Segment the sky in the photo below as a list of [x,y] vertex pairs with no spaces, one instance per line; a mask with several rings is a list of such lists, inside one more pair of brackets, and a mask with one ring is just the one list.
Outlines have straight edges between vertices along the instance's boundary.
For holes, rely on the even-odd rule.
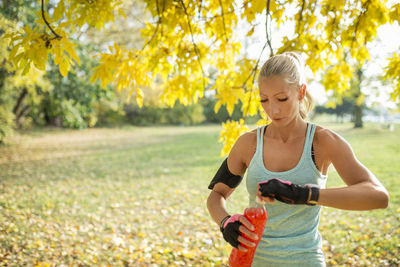
[[[395,52],[399,52],[400,48],[400,27],[397,22],[391,26],[390,24],[382,26],[378,29],[378,33],[377,38],[381,41],[378,43],[374,42],[375,47],[369,46],[370,50],[371,60],[367,65],[365,72],[366,77],[373,75],[379,74],[384,72],[383,68],[387,65],[387,59]],[[384,87],[379,83],[372,83],[368,89],[367,85],[363,87],[362,91],[370,96],[367,99],[367,105],[370,106],[375,102],[384,103],[387,107],[394,108],[396,104],[391,101],[389,102],[391,89],[390,87]],[[251,58],[258,58],[265,41],[265,14],[258,16],[259,24],[255,29],[255,37],[249,40],[244,41],[247,52]],[[314,77],[314,76],[309,68],[306,72],[307,80],[314,80],[308,83],[308,89],[318,104],[324,104],[327,100],[327,94],[321,84],[315,81],[316,80],[320,79],[320,77]],[[272,44],[273,48],[279,47],[283,36],[293,36],[293,25],[286,24],[286,29],[283,25],[281,25],[278,32],[274,27],[272,31]],[[269,50],[265,49],[260,62],[266,62],[262,59],[267,59],[269,54]],[[244,23],[242,29],[246,33],[251,28],[247,28]],[[375,96],[375,92],[379,92],[379,96]],[[371,88],[376,86],[378,90]],[[374,92],[372,96],[370,92]]]

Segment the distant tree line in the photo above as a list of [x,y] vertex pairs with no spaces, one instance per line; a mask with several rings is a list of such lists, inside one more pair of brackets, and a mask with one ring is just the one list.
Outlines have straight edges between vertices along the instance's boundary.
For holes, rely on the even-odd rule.
[[[214,111],[214,107],[217,100],[213,97],[205,97],[195,104],[186,106],[178,102],[172,108],[154,105],[146,105],[140,108],[135,104],[124,104],[120,109],[116,110],[109,109],[99,110],[97,126],[112,126],[118,124],[128,124],[142,126],[170,124],[168,125],[191,125],[213,123],[221,123],[227,120],[238,120],[243,117],[240,110],[241,106],[239,104],[233,111],[232,115],[229,114],[225,108],[221,108],[216,114]],[[244,119],[248,123],[254,123],[260,118],[257,116],[250,116]]]

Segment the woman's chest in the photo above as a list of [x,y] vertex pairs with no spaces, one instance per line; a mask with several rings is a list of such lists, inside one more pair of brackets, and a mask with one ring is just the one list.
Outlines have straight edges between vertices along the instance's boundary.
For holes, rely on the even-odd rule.
[[272,172],[282,172],[290,170],[296,167],[300,160],[303,155],[304,147],[305,140],[299,140],[294,142],[286,143],[282,143],[271,140],[266,139],[264,141],[262,153],[263,157],[262,157],[264,165],[266,169]]

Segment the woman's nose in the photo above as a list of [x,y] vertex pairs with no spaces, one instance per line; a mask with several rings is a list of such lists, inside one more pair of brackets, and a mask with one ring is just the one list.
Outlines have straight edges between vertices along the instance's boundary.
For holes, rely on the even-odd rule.
[[279,114],[280,110],[278,106],[273,104],[271,104],[271,113],[274,115]]

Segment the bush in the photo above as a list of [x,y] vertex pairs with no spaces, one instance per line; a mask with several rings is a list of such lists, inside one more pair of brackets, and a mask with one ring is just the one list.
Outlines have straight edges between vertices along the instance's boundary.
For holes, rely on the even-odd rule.
[[135,104],[124,105],[124,111],[126,115],[127,122],[134,125],[147,126],[145,125],[167,124],[178,125],[182,124],[187,125],[201,124],[205,119],[203,112],[203,107],[199,104],[194,104],[190,106],[185,106],[177,102],[172,108],[168,107],[162,107],[151,105],[140,108]]

